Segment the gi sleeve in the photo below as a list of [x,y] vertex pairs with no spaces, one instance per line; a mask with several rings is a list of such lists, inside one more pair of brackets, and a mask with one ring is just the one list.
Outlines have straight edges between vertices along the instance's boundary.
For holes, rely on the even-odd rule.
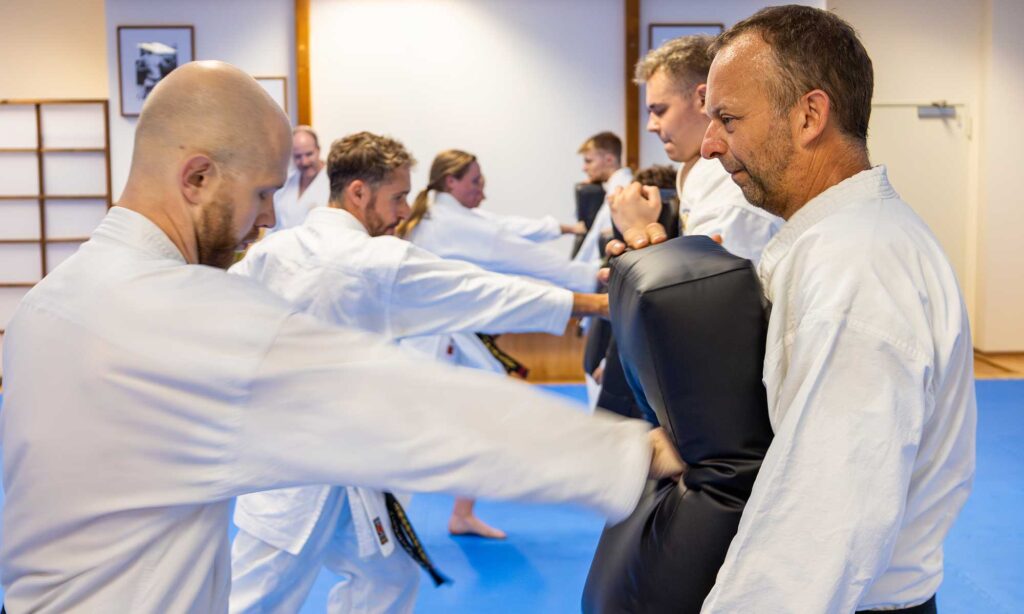
[[410,244],[396,274],[387,307],[391,334],[394,338],[429,334],[467,332],[499,333],[533,331],[562,335],[571,315],[573,300],[572,293],[564,289],[487,271],[466,262],[442,259]]
[[544,242],[558,239],[561,235],[561,223],[554,217],[549,215],[539,218],[533,218],[511,215],[502,215],[479,211],[483,214],[486,213],[488,218],[493,220],[504,230],[532,242]]
[[[826,317],[808,313],[787,337],[792,339],[789,363],[779,391],[777,429],[715,586],[703,604],[702,612],[853,612],[869,586],[887,567],[904,514],[908,488],[929,404],[926,392],[929,363],[919,350],[892,337],[888,333],[849,318]],[[765,364],[766,374],[778,365]]]
[[779,229],[782,222],[766,214],[750,210],[743,206],[727,203],[718,206],[710,207],[699,207],[690,211],[686,224],[686,235],[721,235],[723,247],[735,255],[748,259],[757,264],[764,247]]
[[234,494],[305,484],[340,484],[410,492],[447,492],[469,496],[542,502],[572,502],[595,508],[612,520],[624,519],[636,505],[647,475],[652,454],[643,422],[589,418],[564,401],[507,378],[416,359],[372,335],[326,325],[298,313],[285,319],[252,380],[250,396],[240,411],[232,465]]
[[599,267],[599,263],[571,261],[550,249],[539,246],[516,235],[505,232],[496,232],[490,238],[491,242],[483,259],[479,264],[487,269],[526,276],[544,280],[575,292],[593,292],[597,285],[596,275]]

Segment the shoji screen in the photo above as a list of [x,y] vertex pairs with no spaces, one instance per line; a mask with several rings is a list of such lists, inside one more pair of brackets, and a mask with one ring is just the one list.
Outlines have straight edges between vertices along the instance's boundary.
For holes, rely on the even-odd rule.
[[3,332],[18,303],[31,287],[77,249],[101,220],[110,204],[110,162],[108,104],[106,100],[20,100],[0,102],[0,349],[3,342]]

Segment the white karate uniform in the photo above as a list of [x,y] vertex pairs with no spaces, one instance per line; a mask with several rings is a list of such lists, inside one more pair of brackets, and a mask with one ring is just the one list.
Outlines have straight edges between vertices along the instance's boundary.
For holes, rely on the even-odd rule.
[[597,263],[575,262],[549,248],[535,244],[507,230],[497,223],[463,206],[448,193],[431,191],[428,210],[408,238],[424,249],[441,257],[466,261],[491,271],[535,278],[578,292],[592,292],[596,287]]
[[677,174],[677,190],[680,200],[680,213],[683,223],[683,235],[721,235],[723,247],[736,255],[750,260],[757,266],[764,247],[781,228],[784,220],[750,204],[745,198],[741,190],[718,161],[699,158],[683,179],[683,166]]
[[273,232],[301,225],[310,211],[317,207],[324,207],[328,205],[330,197],[330,183],[325,165],[317,174],[306,190],[299,194],[301,174],[298,170],[293,170],[289,175],[283,187],[274,194],[274,206],[276,219],[275,226],[268,232]]
[[602,235],[612,230],[613,225],[609,203],[610,198],[614,195],[618,188],[626,188],[633,182],[632,170],[626,166],[614,172],[602,185],[606,195],[605,199],[598,211],[592,224],[575,256],[573,261],[600,264],[604,256],[600,249],[600,240]]
[[794,214],[763,252],[759,273],[772,307],[763,373],[774,436],[729,552],[701,612],[789,612],[848,613],[856,610],[907,607],[924,602],[936,592],[942,579],[942,542],[969,494],[974,472],[976,411],[971,340],[967,316],[953,271],[930,230],[890,186],[882,166],[858,174],[826,190]]
[[485,209],[477,208],[472,210],[477,214],[497,224],[509,232],[529,241],[538,242],[545,242],[560,238],[562,234],[561,223],[554,217],[549,215],[537,218],[495,213]]
[[505,379],[417,361],[373,335],[330,325],[300,312],[257,283],[210,267],[186,264],[180,252],[157,226],[137,212],[114,206],[87,242],[26,295],[10,321],[4,344],[5,399],[0,421],[5,500],[0,548],[0,574],[12,612],[227,612],[229,588],[228,514],[232,497],[249,492],[309,484],[346,484],[406,491],[442,491],[482,497],[578,502],[620,520],[634,508],[649,469],[651,451],[644,425],[583,417],[566,403]]
[[[564,289],[485,271],[468,263],[441,259],[403,240],[387,236],[371,238],[361,223],[346,210],[322,207],[313,210],[301,226],[273,234],[257,244],[229,272],[254,279],[306,313],[330,322],[394,338],[442,332],[473,331],[487,332],[532,331],[562,333],[572,313],[572,293]],[[328,612],[411,612],[419,576],[414,562],[403,551],[392,557],[395,540],[382,493],[374,489],[320,485],[255,493],[238,497],[234,521],[241,530],[234,545],[231,612],[258,611],[273,603],[302,603],[325,560],[339,575],[350,576],[332,590]],[[348,502],[349,510],[326,504],[337,497]],[[320,534],[353,534],[352,539],[326,539]],[[368,600],[351,599],[353,593],[373,596]]]

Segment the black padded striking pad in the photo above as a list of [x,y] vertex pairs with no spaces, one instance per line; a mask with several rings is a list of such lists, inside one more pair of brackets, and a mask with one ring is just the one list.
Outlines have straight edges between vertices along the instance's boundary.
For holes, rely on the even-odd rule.
[[[585,183],[578,183],[575,188],[576,215],[578,220],[584,222],[588,231],[592,225],[605,199],[605,192],[601,184]],[[585,237],[584,235],[576,235],[570,257],[575,257],[579,250]]]
[[649,485],[635,511],[625,522],[604,529],[582,596],[584,613],[697,613],[712,587],[772,436],[762,379],[767,319],[760,285],[750,261],[734,256],[706,236],[682,237],[613,259],[610,294],[613,331],[629,384],[668,432],[688,466],[683,488],[670,481]]

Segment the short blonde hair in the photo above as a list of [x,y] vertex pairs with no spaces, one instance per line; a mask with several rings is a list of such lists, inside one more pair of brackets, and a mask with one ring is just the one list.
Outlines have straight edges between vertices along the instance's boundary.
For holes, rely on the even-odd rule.
[[712,60],[709,50],[714,37],[704,35],[693,35],[673,39],[652,50],[637,64],[635,74],[635,83],[642,84],[650,80],[659,70],[663,70],[677,88],[681,90],[688,90],[698,85],[706,83]]
[[609,131],[604,131],[589,137],[579,148],[577,153],[583,154],[590,150],[600,150],[614,155],[617,160],[621,161],[622,149],[622,141],[618,136]]

